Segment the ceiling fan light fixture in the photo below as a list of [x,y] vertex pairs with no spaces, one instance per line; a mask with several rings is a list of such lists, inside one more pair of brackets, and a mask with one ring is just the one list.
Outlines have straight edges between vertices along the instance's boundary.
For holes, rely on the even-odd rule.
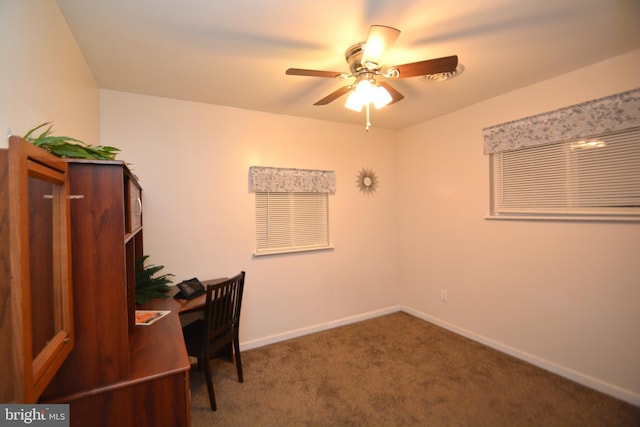
[[361,78],[358,82],[356,87],[355,92],[359,93],[363,98],[366,98],[367,94],[369,94],[373,86],[371,81],[367,78]]
[[369,34],[366,41],[363,46],[363,54],[361,62],[367,69],[372,70],[377,69],[382,62],[384,55],[389,48],[394,45],[401,31],[392,27],[381,25],[372,25],[370,28]]
[[345,106],[346,108],[356,112],[361,112],[363,107],[363,104],[359,96],[357,95],[355,90],[353,90],[348,96],[345,102]]
[[372,103],[377,110],[389,104],[392,100],[392,96],[385,88],[366,78],[362,78],[357,84],[354,90],[350,93],[345,102],[345,107],[357,112],[361,112],[363,107]]
[[374,105],[376,109],[382,108],[387,105],[392,101],[392,97],[389,93],[384,87],[376,85],[372,89],[372,100]]
[[345,107],[354,111],[358,112],[362,111],[363,107],[371,102],[371,93],[372,85],[370,81],[366,78],[360,78],[356,85],[354,90],[350,93],[345,103]]
[[373,69],[377,68],[377,62],[380,61],[385,50],[385,45],[384,40],[380,39],[375,39],[373,40],[368,40],[364,46],[364,53],[362,63],[364,65],[369,69]]

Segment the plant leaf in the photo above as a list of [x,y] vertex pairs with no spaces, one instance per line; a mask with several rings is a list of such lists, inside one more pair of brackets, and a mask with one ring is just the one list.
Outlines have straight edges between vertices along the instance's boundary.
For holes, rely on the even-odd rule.
[[[29,138],[33,132],[39,129],[44,126],[49,125],[51,125],[51,122],[45,122],[28,131],[24,136],[24,139],[29,140]],[[51,129],[51,126],[48,128]]]
[[[92,146],[78,139],[66,136],[53,136],[51,122],[46,122],[28,131],[24,136],[25,139],[33,144],[45,149],[51,153],[60,157],[71,158],[78,158],[104,160],[114,160],[117,154],[120,150],[117,148],[109,146]],[[48,125],[48,126],[38,137],[32,137],[32,133]]]
[[142,304],[146,302],[151,298],[167,297],[166,292],[170,290],[168,284],[173,282],[169,278],[175,275],[168,273],[157,276],[155,275],[165,268],[161,265],[150,265],[144,266],[145,261],[148,259],[149,255],[144,255],[135,261],[136,270],[135,277],[135,300],[137,304]]

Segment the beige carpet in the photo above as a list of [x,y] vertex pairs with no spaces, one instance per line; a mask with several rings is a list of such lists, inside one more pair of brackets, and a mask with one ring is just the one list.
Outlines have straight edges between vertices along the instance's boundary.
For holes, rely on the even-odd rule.
[[213,361],[217,374],[213,377],[219,411],[209,411],[206,385],[201,371],[191,371],[192,406],[192,426],[428,426],[640,426],[640,409],[572,382],[404,313],[394,314],[248,351],[242,353],[245,383],[238,383],[234,365],[223,361]]

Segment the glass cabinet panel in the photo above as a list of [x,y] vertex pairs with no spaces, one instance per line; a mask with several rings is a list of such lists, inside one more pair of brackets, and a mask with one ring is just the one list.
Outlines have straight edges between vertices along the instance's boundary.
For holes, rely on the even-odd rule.
[[31,322],[33,353],[37,355],[42,351],[55,334],[56,328],[60,328],[60,323],[56,318],[56,312],[60,312],[58,306],[60,301],[54,301],[54,278],[53,274],[56,254],[53,247],[54,235],[54,204],[58,202],[54,198],[54,191],[58,192],[55,184],[29,176],[28,180],[29,208],[29,229],[31,300]]
[[73,347],[73,319],[71,290],[69,191],[66,162],[31,144],[18,137],[11,137],[9,144],[8,168],[9,208],[10,287],[14,323],[12,336],[14,360],[14,400],[18,403],[35,403]]

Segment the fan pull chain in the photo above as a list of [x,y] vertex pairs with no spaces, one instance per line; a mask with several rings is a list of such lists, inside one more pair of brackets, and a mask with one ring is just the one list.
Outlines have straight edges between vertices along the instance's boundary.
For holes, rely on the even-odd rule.
[[370,105],[368,102],[365,107],[366,109],[366,124],[365,129],[368,133],[370,126],[371,128],[370,115]]

